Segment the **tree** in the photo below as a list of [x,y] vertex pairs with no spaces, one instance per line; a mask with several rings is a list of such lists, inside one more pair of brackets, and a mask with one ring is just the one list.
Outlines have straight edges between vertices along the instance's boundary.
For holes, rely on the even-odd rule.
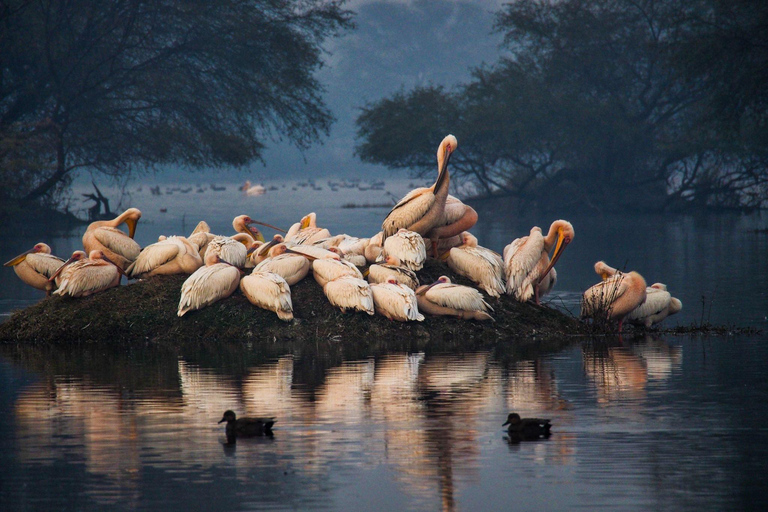
[[283,137],[304,148],[328,131],[333,117],[322,102],[322,89],[313,74],[322,64],[322,42],[351,26],[351,13],[341,8],[340,2],[275,0],[192,0],[181,2],[162,0],[10,0],[0,2],[0,181],[2,189],[35,201],[62,187],[76,169],[86,168],[109,175],[126,175],[138,169],[171,163],[194,166],[242,165],[259,158],[269,140]]
[[[761,22],[749,21],[749,1],[737,2],[740,8],[724,8],[724,0],[700,0],[694,9],[684,0],[562,0],[521,0],[505,5],[497,15],[497,30],[503,31],[509,55],[493,65],[475,70],[472,81],[444,94],[442,101],[455,105],[455,117],[441,120],[461,141],[454,168],[486,192],[501,193],[546,203],[569,201],[600,209],[649,209],[703,207],[743,208],[765,204],[768,179],[765,126],[765,50],[759,38]],[[359,153],[369,161],[401,168],[405,162],[377,149],[382,140],[395,147],[407,136],[415,140],[426,120],[408,118],[409,113],[420,112],[418,90],[366,106],[358,121]],[[733,54],[748,65],[733,77],[742,85],[735,90],[728,80]],[[718,52],[718,40],[747,40],[735,54]],[[399,119],[398,125],[376,123],[383,115]]]

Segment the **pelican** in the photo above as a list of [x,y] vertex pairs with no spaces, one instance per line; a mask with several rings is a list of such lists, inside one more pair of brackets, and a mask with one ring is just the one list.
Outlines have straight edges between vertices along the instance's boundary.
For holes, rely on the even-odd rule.
[[344,276],[328,282],[323,286],[323,290],[330,303],[345,312],[350,309],[365,312],[370,315],[374,315],[374,306],[371,288],[367,282],[359,278],[348,276]]
[[662,283],[655,283],[646,289],[646,299],[644,303],[637,307],[627,315],[626,319],[630,324],[642,325],[648,328],[663,321],[667,316],[678,313],[682,308],[682,303],[679,299],[672,297],[667,290],[667,286]]
[[40,290],[50,293],[50,287],[49,278],[64,264],[64,260],[51,254],[51,249],[46,243],[37,243],[29,250],[17,256],[4,264],[3,266],[12,267],[17,276],[26,284]]
[[250,181],[246,180],[244,184],[241,186],[240,190],[245,192],[247,196],[258,196],[263,195],[266,191],[265,187],[261,185],[252,185]]
[[209,254],[220,256],[222,261],[242,269],[245,265],[249,249],[251,249],[256,245],[250,235],[239,233],[231,237],[218,236],[209,243],[206,252],[206,259]]
[[340,234],[315,241],[312,245],[326,249],[333,247],[337,247],[343,254],[343,259],[351,262],[357,266],[365,266],[367,262],[364,253],[370,239],[356,237],[345,234]]
[[271,257],[265,259],[254,268],[254,272],[271,272],[279,275],[285,279],[289,286],[293,286],[307,275],[311,267],[310,261],[302,255],[286,253],[287,247],[283,244],[279,244],[270,250]]
[[[453,247],[454,240],[464,232],[470,230],[476,223],[478,219],[478,214],[473,208],[465,204],[460,200],[454,196],[448,195],[446,201],[440,223],[427,234],[426,238],[439,241],[437,245],[433,245],[433,250],[434,248],[445,250],[446,246]],[[457,246],[464,242],[459,241]]]
[[83,260],[88,259],[88,255],[82,250],[75,250],[68,260],[61,265],[48,281],[49,283],[48,287],[46,291],[54,289],[53,283],[56,287],[60,286],[61,282],[69,277],[72,269],[71,263]]
[[384,240],[382,255],[385,258],[390,255],[394,256],[399,259],[402,265],[414,271],[421,270],[426,259],[426,248],[423,237],[416,232],[403,229],[401,229],[393,235],[388,237]]
[[286,243],[303,245],[306,244],[311,244],[316,241],[330,237],[330,230],[317,227],[316,220],[316,213],[312,212],[302,218],[299,223],[293,224],[288,231],[285,236]]
[[[542,295],[543,287],[547,292],[555,284],[552,279],[542,287],[542,282],[547,279],[550,271],[562,254],[568,244],[573,240],[575,233],[572,225],[564,220],[556,220],[551,224],[548,234],[544,237],[540,228],[536,226],[531,229],[529,236],[516,239],[504,248],[503,258],[506,274],[506,291],[521,302],[526,302],[533,297],[537,305]],[[551,261],[548,254],[557,241]]]
[[390,255],[385,259],[385,263],[381,264],[374,264],[369,267],[367,279],[370,284],[384,283],[390,278],[394,278],[397,282],[415,290],[420,284],[416,273],[406,267],[401,266],[399,259]]
[[484,301],[480,292],[473,288],[461,285],[453,284],[447,276],[441,276],[437,281],[429,285],[423,285],[415,290],[418,301],[419,311],[432,315],[442,315],[455,316],[461,319],[473,319],[481,321],[493,320],[488,311],[494,309]]
[[367,263],[373,263],[377,261],[383,250],[383,231],[381,231],[369,239],[368,245],[364,248],[364,255],[366,259]]
[[324,287],[327,282],[335,280],[341,277],[347,276],[356,278],[362,280],[363,276],[359,269],[355,265],[348,261],[344,260],[328,258],[321,258],[313,260],[312,265],[313,275],[317,283]]
[[208,244],[218,236],[211,233],[209,225],[204,221],[200,221],[187,239],[192,243],[198,246],[198,252],[202,260],[204,260]]
[[199,247],[183,236],[171,236],[145,247],[134,262],[126,269],[126,274],[131,277],[142,278],[157,275],[191,274],[202,266],[203,261],[199,254]]
[[634,271],[627,273],[617,271],[615,274],[594,285],[585,291],[582,297],[581,314],[582,318],[590,317],[594,319],[613,320],[618,321],[618,330],[621,331],[625,317],[646,300],[646,282],[640,274]]
[[[49,280],[55,280],[61,273],[62,277],[59,287],[53,294],[58,295],[69,295],[73,297],[83,297],[94,294],[119,285],[121,277],[124,273],[123,269],[113,262],[109,258],[102,250],[96,249],[90,252],[88,258],[78,260],[60,267]],[[67,274],[62,274],[66,268]]]
[[288,247],[288,252],[301,255],[311,260],[320,259],[334,259],[339,260],[343,258],[343,254],[337,247],[332,247],[326,250],[319,247],[315,247],[310,245],[296,245]]
[[270,272],[255,271],[240,280],[240,289],[247,299],[253,304],[259,307],[276,313],[279,319],[288,322],[293,319],[293,313],[290,288],[285,279],[276,273]]
[[505,292],[505,285],[503,280],[504,264],[499,254],[489,249],[479,246],[477,238],[466,230],[462,235],[462,246],[452,248],[448,251],[446,261],[449,267],[459,274],[473,281],[490,296],[498,298]]
[[[399,201],[383,221],[382,228],[384,235],[384,239],[397,233],[399,229],[404,228],[418,233],[423,236],[427,235],[432,229],[440,225],[443,220],[444,210],[448,194],[450,179],[448,169],[448,163],[453,152],[458,147],[457,139],[452,135],[448,135],[441,142],[437,150],[438,176],[436,181],[431,187],[414,189]],[[434,245],[437,240],[432,240]]]
[[[82,240],[85,251],[89,253],[94,250],[100,250],[124,271],[138,256],[141,250],[140,245],[133,240],[137,224],[142,214],[137,208],[130,208],[112,220],[92,222],[87,228]],[[116,228],[125,222],[129,230],[128,235]]]
[[205,260],[205,266],[201,267],[186,279],[181,288],[181,296],[177,313],[180,318],[189,311],[200,309],[224,298],[228,297],[237,289],[241,275],[240,270],[231,264],[223,261],[222,257],[218,254],[208,251]]
[[370,286],[373,296],[375,312],[380,314],[391,320],[402,321],[423,321],[424,317],[418,310],[418,305],[416,296],[413,290],[407,286],[398,283],[394,277],[389,277],[386,282],[374,284]]

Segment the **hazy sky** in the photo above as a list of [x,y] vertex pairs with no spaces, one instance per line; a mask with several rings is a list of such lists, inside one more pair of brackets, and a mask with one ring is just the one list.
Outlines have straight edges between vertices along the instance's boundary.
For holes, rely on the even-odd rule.
[[[356,28],[342,37],[328,42],[327,65],[317,74],[326,90],[326,103],[338,119],[322,145],[317,145],[304,153],[285,143],[276,142],[265,153],[265,165],[256,163],[246,168],[223,173],[234,179],[249,178],[255,182],[276,177],[347,176],[371,177],[377,173],[383,177],[407,174],[361,163],[354,155],[355,131],[354,121],[363,105],[387,96],[401,89],[409,90],[416,85],[435,84],[448,86],[468,80],[470,68],[496,61],[500,54],[501,35],[492,32],[494,16],[502,2],[473,0],[464,1],[444,0],[352,0],[345,5],[355,12]],[[179,173],[164,173],[166,179],[177,179]]]

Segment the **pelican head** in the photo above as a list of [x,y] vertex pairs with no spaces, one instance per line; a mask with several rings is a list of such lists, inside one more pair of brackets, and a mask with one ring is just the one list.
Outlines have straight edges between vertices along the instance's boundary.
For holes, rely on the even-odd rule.
[[47,244],[43,243],[37,243],[30,249],[15,257],[4,264],[6,266],[13,267],[24,261],[27,255],[37,253],[51,254],[51,249]]
[[120,275],[126,275],[122,268],[110,259],[102,250],[97,249],[91,251],[88,256],[90,260],[96,260],[100,259],[116,267]]
[[56,271],[48,280],[48,282],[53,282],[61,273],[64,269],[66,267],[72,263],[85,259],[87,256],[85,252],[81,250],[77,250],[72,253],[71,257],[60,266]]
[[310,227],[316,227],[316,213],[312,212],[302,218],[300,222],[300,229],[304,229]]
[[440,276],[437,280],[429,285],[419,288],[422,288],[416,292],[419,295],[423,295],[430,289],[435,286],[439,284],[450,284],[451,282],[450,278],[446,276]]
[[595,272],[604,280],[605,280],[617,273],[617,269],[613,268],[608,265],[603,261],[599,261],[595,263],[594,268]]
[[261,246],[257,254],[260,257],[265,257],[271,248],[277,244],[282,243],[284,239],[280,234],[276,234],[270,242]]
[[551,226],[547,237],[548,239],[553,232],[557,232],[557,242],[551,261],[539,278],[537,285],[547,276],[549,272],[556,263],[569,243],[571,243],[575,235],[575,232],[571,223],[564,220],[556,220]]
[[129,235],[133,240],[135,233],[137,224],[140,219],[142,215],[141,211],[136,208],[129,208],[124,212],[120,215],[119,219],[126,223],[129,229]]

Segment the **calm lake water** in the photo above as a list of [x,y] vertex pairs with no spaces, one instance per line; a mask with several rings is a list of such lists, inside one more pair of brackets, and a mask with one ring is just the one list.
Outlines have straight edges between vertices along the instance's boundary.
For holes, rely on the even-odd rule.
[[[749,510],[766,510],[768,499],[768,336],[761,334],[715,337],[655,335],[623,339],[569,340],[562,351],[520,350],[512,341],[469,351],[435,343],[409,351],[384,351],[367,355],[272,349],[257,342],[173,347],[90,345],[48,347],[0,345],[0,510],[166,509],[419,510]],[[575,225],[576,236],[557,266],[559,279],[549,305],[575,312],[581,291],[598,280],[591,267],[597,259],[643,274],[649,283],[661,281],[685,304],[682,313],[666,320],[667,327],[702,322],[768,329],[768,238],[764,216],[651,216],[579,215],[558,212]],[[148,186],[132,191],[130,203],[144,212],[136,237],[143,246],[162,234],[188,233],[201,218],[217,232],[229,234],[231,219],[240,213],[284,227],[311,210],[330,230],[364,236],[374,234],[387,208],[340,208],[345,203],[389,203],[409,189],[408,181],[388,183],[384,190],[330,189],[324,179],[320,191],[285,182],[260,197],[245,197],[230,183],[225,190],[151,195]],[[481,218],[474,231],[482,244],[498,251],[536,224],[546,229],[555,216],[514,211],[503,202],[475,204]],[[3,262],[43,240],[62,256],[79,247],[82,229],[52,234],[39,225],[0,235]],[[244,415],[276,415],[275,436],[226,445],[223,426],[216,423],[227,408]],[[554,435],[546,441],[511,443],[501,425],[511,410],[552,419]],[[22,285],[9,269],[0,274],[0,314],[38,301],[43,294]]]

